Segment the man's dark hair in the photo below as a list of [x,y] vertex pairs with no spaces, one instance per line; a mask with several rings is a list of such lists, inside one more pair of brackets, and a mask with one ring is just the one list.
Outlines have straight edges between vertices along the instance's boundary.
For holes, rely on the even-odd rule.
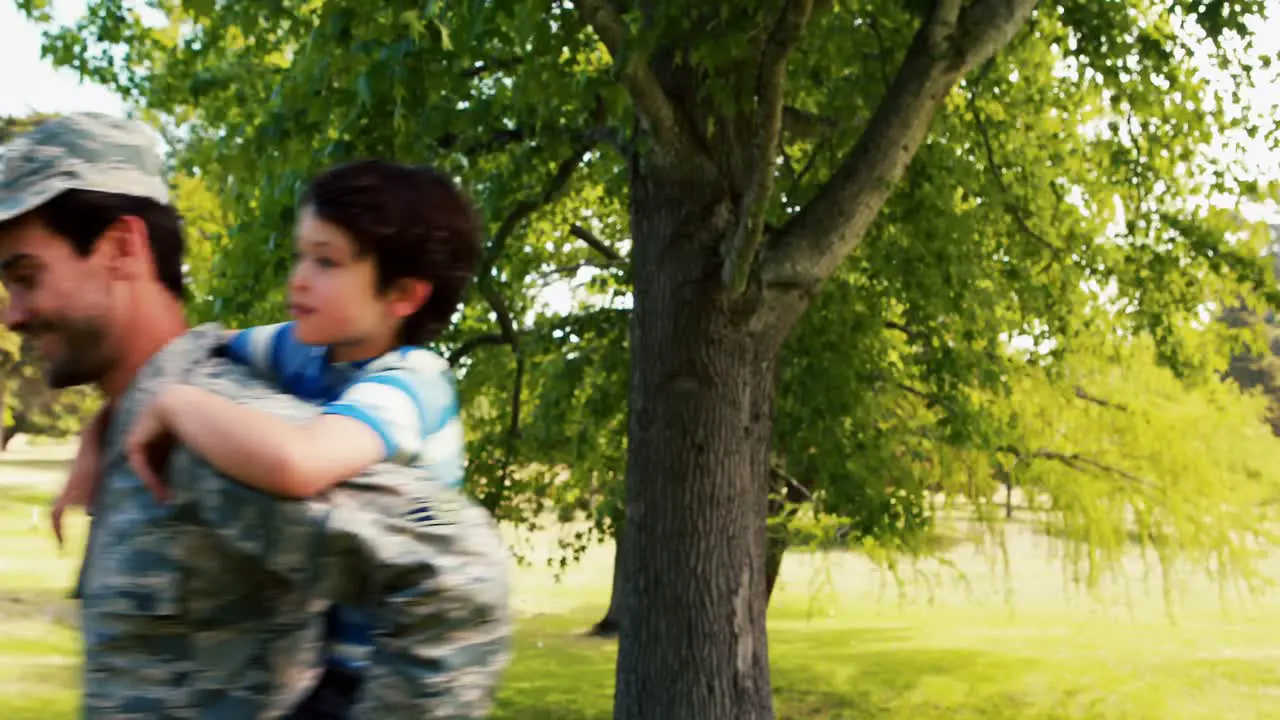
[[476,271],[481,255],[481,221],[469,200],[448,176],[428,166],[412,166],[377,160],[362,160],[332,168],[315,179],[303,195],[301,207],[310,207],[318,218],[338,226],[351,236],[359,256],[372,256],[376,265],[379,291],[386,291],[397,281],[405,278],[423,280],[432,284],[431,294],[420,309],[404,320],[398,341],[409,346],[433,341],[446,329]]
[[85,257],[93,251],[97,239],[114,223],[126,216],[137,216],[146,226],[157,275],[165,288],[179,300],[183,299],[182,264],[185,250],[180,217],[173,207],[145,198],[121,194],[82,190],[67,190],[24,216],[36,219],[51,231],[67,238],[78,255]]

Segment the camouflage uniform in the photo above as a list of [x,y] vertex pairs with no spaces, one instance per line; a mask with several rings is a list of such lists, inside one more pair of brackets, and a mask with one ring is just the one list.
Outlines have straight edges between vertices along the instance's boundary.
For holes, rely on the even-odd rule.
[[[353,718],[474,718],[486,716],[499,678],[509,659],[508,556],[491,516],[462,495],[412,469],[383,463],[317,499],[295,502],[269,496],[230,480],[182,447],[172,452],[166,472],[172,495],[164,505],[154,501],[129,468],[122,449],[126,430],[144,405],[169,383],[187,383],[296,422],[312,417],[318,409],[259,380],[244,367],[217,356],[220,328],[204,325],[173,341],[146,364],[117,403],[103,442],[103,471],[82,579],[85,652],[84,718],[193,718],[219,720],[280,717],[303,698],[322,670],[323,613],[333,601],[363,609],[375,621],[375,649]],[[79,115],[45,124],[8,154],[0,187],[0,222],[50,200],[46,186],[114,191],[167,200],[163,187],[144,184],[160,164],[133,160],[98,166],[83,160],[111,152],[114,143],[136,148],[144,141],[140,126],[96,115]]]

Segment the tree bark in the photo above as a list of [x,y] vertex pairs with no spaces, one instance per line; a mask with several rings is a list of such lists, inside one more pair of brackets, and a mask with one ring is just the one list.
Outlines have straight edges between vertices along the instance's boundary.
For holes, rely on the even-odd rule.
[[[756,74],[739,73],[735,97],[755,97],[755,106],[727,116],[699,99],[707,87],[696,64],[676,63],[677,49],[634,42],[629,24],[609,0],[585,0],[575,4],[608,49],[647,137],[633,148],[631,187],[633,310],[631,315],[628,464],[626,486],[628,538],[619,555],[626,591],[619,594],[620,639],[614,720],[771,720],[773,716],[766,634],[769,470],[776,366],[781,344],[824,281],[858,245],[928,133],[934,115],[957,80],[1005,44],[1029,16],[1036,0],[939,1],[917,34],[892,85],[861,136],[814,198],[765,241],[762,220],[776,164],[787,55],[806,26],[813,2],[789,3],[766,37]],[[718,132],[703,132],[716,120]]]
[[621,624],[614,717],[618,720],[767,720],[773,718],[766,631],[766,527],[775,365],[780,339],[761,336],[749,299],[729,301],[720,281],[720,261],[716,249],[732,229],[726,191],[713,181],[694,180],[635,164],[632,181],[633,269],[635,300],[631,330],[631,372],[627,490],[627,537],[621,555],[626,590],[620,597]]
[[784,555],[789,546],[789,541],[785,532],[770,532],[767,540],[765,578],[766,587],[765,592],[765,599],[766,609],[771,603],[772,596],[779,575]]
[[625,545],[626,526],[625,522],[618,522],[615,526],[615,557],[612,581],[610,602],[603,618],[596,623],[588,632],[589,635],[608,638],[615,637],[619,634],[620,599],[625,591],[622,581],[623,549]]

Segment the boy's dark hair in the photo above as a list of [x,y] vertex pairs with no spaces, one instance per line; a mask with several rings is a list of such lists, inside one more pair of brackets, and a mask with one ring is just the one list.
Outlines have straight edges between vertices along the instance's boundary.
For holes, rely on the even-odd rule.
[[135,216],[142,220],[148,231],[149,243],[158,277],[167,290],[179,300],[183,300],[183,285],[182,266],[185,247],[180,216],[174,208],[149,199],[123,194],[74,189],[63,192],[24,216],[33,218],[55,233],[68,239],[76,253],[82,257],[88,256],[93,250],[97,240],[109,226],[126,216]]
[[340,227],[350,235],[360,255],[374,257],[380,291],[385,291],[402,278],[426,280],[433,286],[429,297],[419,310],[404,320],[398,340],[405,345],[419,345],[432,341],[446,329],[476,271],[481,255],[481,228],[478,216],[468,199],[448,176],[430,167],[404,165],[380,160],[362,160],[334,167],[313,180],[301,199],[301,207],[310,207],[318,218]]

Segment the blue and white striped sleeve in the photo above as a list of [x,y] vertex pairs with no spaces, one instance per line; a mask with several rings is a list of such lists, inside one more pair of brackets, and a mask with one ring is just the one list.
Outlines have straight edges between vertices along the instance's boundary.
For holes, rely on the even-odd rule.
[[421,405],[421,391],[411,374],[401,370],[389,370],[369,374],[356,381],[335,400],[324,407],[324,414],[345,416],[363,422],[378,434],[384,443],[386,460],[402,461],[403,456],[414,453],[421,444],[425,422]]
[[226,346],[226,353],[230,359],[245,365],[264,378],[279,381],[283,374],[287,351],[292,344],[291,322],[253,327],[239,331]]
[[452,487],[459,487],[463,483],[466,463],[465,440],[458,397],[451,369],[444,359],[424,349],[413,349],[388,354],[368,367],[368,373],[350,386],[339,398],[325,406],[325,413],[345,416],[361,421],[375,431],[382,440],[386,451],[385,460],[427,469],[432,477]]

